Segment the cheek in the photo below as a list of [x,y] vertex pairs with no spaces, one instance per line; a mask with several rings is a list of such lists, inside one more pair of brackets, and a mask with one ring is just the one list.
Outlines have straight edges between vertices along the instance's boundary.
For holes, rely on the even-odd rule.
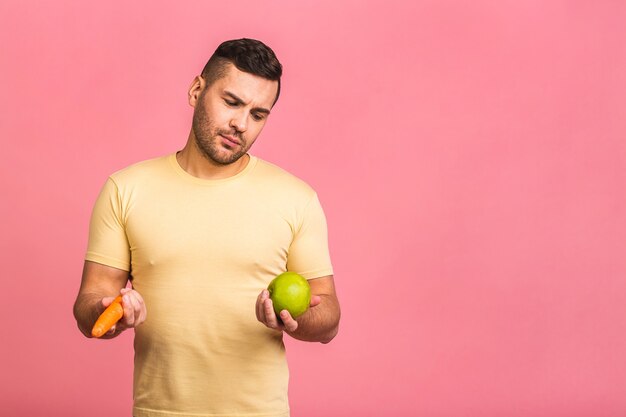
[[250,141],[254,141],[256,138],[261,132],[265,124],[266,123],[252,123],[249,128],[247,134],[248,137]]
[[205,109],[205,116],[212,126],[219,129],[223,129],[228,127],[230,118],[231,116],[229,111],[218,104],[211,103],[207,103]]

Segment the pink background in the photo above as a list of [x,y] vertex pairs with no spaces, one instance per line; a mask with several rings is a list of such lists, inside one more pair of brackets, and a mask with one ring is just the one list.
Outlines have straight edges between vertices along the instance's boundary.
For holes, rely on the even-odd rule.
[[183,148],[193,112],[186,102],[187,87],[220,41],[244,36],[261,39],[273,47],[285,67],[282,97],[252,153],[291,170],[316,188],[327,213],[337,286],[343,310],[340,334],[329,346],[287,341],[291,372],[290,398],[293,416],[626,416],[626,69],[625,2],[616,1],[386,1],[104,2],[3,1],[0,5],[0,95],[2,266],[0,408],[5,416],[90,416],[131,415],[132,333],[111,341],[87,340],[78,332],[71,311],[78,288],[92,204],[107,175],[131,163]]

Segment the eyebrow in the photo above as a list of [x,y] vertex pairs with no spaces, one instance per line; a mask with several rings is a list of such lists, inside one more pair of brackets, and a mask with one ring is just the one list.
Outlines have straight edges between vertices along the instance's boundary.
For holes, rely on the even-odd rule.
[[[230,96],[233,100],[237,102],[237,104],[245,104],[245,102],[239,97],[233,93],[229,91],[225,90],[223,94]],[[251,110],[261,113],[270,114],[270,110],[265,108],[260,107],[256,107]]]

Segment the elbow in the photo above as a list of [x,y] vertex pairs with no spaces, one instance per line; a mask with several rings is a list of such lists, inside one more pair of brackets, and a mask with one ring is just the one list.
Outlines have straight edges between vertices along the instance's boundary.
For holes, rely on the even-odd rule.
[[331,330],[327,333],[327,337],[320,341],[323,344],[327,344],[329,343],[337,336],[339,328],[339,325],[341,317],[341,312],[338,305],[337,306],[337,312],[336,312],[334,325]]
[[326,338],[320,341],[323,344],[327,344],[329,343],[337,336],[338,332],[338,326],[336,326],[327,336]]
[[87,338],[93,338],[93,335],[92,337],[91,332],[84,331],[84,330],[78,326],[79,329],[82,334]]
[[77,326],[80,332],[87,338],[93,338],[92,334],[91,333],[91,329],[88,329],[82,325],[81,324],[80,320],[77,319]]
[[73,315],[76,321],[77,326],[79,330],[84,336],[88,338],[92,338],[93,337],[91,333],[91,328],[88,328],[85,324],[82,317],[81,312],[79,305],[78,300],[77,300],[73,307]]

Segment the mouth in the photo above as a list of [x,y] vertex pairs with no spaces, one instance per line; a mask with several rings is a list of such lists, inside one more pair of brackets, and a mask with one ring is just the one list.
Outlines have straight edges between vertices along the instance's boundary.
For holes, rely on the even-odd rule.
[[229,135],[220,134],[220,135],[225,141],[225,143],[231,146],[241,146],[241,142],[234,137]]

